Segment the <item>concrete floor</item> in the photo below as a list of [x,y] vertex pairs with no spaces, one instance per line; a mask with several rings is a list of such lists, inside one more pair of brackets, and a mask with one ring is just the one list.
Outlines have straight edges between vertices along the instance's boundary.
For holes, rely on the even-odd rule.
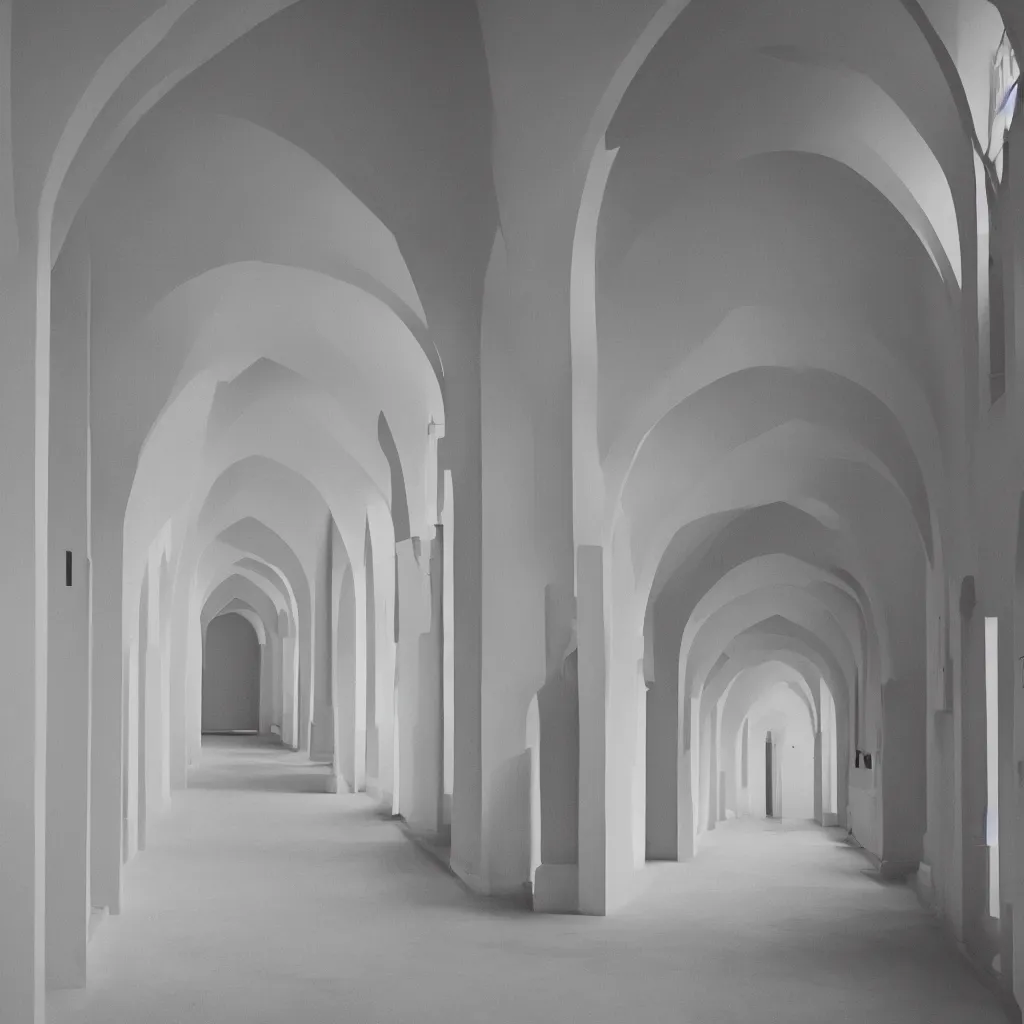
[[324,770],[257,741],[220,738],[208,745],[192,786],[153,827],[149,847],[128,867],[124,915],[103,922],[90,948],[90,980],[87,990],[51,995],[50,1024],[335,1024],[555,1022],[711,1024],[966,1024],[1005,1024],[1004,1014],[904,887],[881,884],[869,876],[862,855],[838,841],[840,833],[804,826],[731,821],[707,837],[697,861],[650,866],[644,875],[645,891],[625,913],[610,919],[534,915],[476,899],[361,797],[324,795]]

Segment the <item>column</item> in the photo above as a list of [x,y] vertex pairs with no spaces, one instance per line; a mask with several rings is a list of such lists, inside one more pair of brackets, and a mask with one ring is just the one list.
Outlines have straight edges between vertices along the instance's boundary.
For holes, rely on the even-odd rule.
[[[1019,437],[1021,419],[1024,415],[1024,402],[1020,401],[1021,374],[1024,369],[1020,354],[1024,352],[1024,165],[1018,156],[1024,149],[1024,118],[1018,113],[1012,125],[1010,142],[1012,157],[1008,164],[1004,211],[1011,219],[1012,227],[1004,231],[1008,252],[1004,264],[1013,270],[1013,281],[1005,290],[1010,321],[1007,332],[1013,352],[1014,378],[1013,382],[1017,420],[1011,430]],[[1024,575],[1021,570],[1024,553],[1018,540],[1014,598],[1015,610],[1012,684],[1014,693],[1013,708],[1013,763],[1012,809],[1014,856],[1018,860],[1024,848],[1024,690],[1016,683],[1021,669],[1017,658],[1024,654]],[[1008,881],[1013,885],[1012,894],[1013,978],[1014,994],[1019,1004],[1024,1006],[1024,895],[1021,891],[1021,872],[1018,868],[1008,874]],[[1016,17],[1019,32],[1024,29],[1024,14],[1018,13]]]
[[318,557],[311,590],[312,642],[312,722],[310,738],[310,759],[319,762],[332,762],[334,753],[334,733],[332,697],[332,665],[333,661],[332,640],[332,537],[334,526],[332,518],[328,518]]
[[711,742],[709,753],[709,791],[708,814],[706,826],[709,831],[715,829],[720,818],[719,795],[720,716],[719,702],[717,700],[710,710],[710,738]]
[[363,558],[364,564],[364,646],[365,656],[363,689],[365,694],[364,715],[366,746],[365,768],[366,790],[372,797],[379,797],[379,747],[376,720],[377,629],[376,624],[377,612],[375,568],[369,521],[365,525]]
[[890,681],[882,689],[883,747],[879,761],[882,802],[882,872],[899,878],[916,870],[921,859],[925,820],[926,773],[924,761],[924,744],[925,688],[908,682]]
[[687,697],[678,717],[679,733],[678,784],[677,843],[678,857],[680,861],[692,858],[696,851],[696,845],[699,769],[699,728],[700,700]]
[[814,734],[814,749],[813,753],[814,775],[813,810],[815,821],[820,825],[824,825],[824,812],[826,785],[824,776],[826,761],[824,755],[824,741],[819,721],[819,727]]
[[333,759],[334,773],[338,783],[338,790],[356,792],[355,764],[355,591],[352,566],[344,565],[339,579],[336,575],[333,589],[335,602],[333,617],[335,631],[333,669],[333,703],[336,734]]
[[440,540],[431,542],[413,538],[396,544],[399,590],[399,638],[397,656],[397,686],[399,698],[399,811],[416,830],[434,834],[440,832],[443,778],[441,662],[442,657],[441,618],[442,547]]
[[188,717],[186,725],[187,741],[187,759],[189,767],[198,764],[202,754],[202,681],[205,653],[204,649],[205,633],[197,607],[193,615],[191,602],[187,619],[188,647],[188,663],[186,681],[188,701]]
[[310,739],[313,709],[313,695],[312,691],[314,667],[313,630],[312,618],[314,614],[314,586],[310,586],[309,614],[304,617],[300,608],[296,642],[298,651],[298,666],[296,700],[297,738],[297,749],[308,754]]
[[638,667],[636,700],[637,708],[637,730],[633,780],[633,808],[634,812],[633,831],[633,845],[634,867],[639,870],[646,864],[646,831],[645,827],[646,791],[646,746],[647,724],[647,701],[648,685],[642,674],[643,665],[642,659]]
[[139,718],[139,636],[131,636],[126,652],[123,672],[122,757],[123,800],[122,807],[123,830],[122,839],[122,863],[126,863],[133,858],[139,848],[139,819],[138,815],[140,774],[138,770],[139,758],[139,732],[137,725]]
[[261,646],[259,722],[258,728],[261,736],[271,736],[271,725],[273,721],[273,707],[276,671],[279,658],[278,650],[279,642],[276,632],[276,622],[270,621],[264,623],[266,641]]
[[580,748],[579,795],[579,909],[583,914],[603,915],[607,910],[606,789],[606,693],[605,608],[603,554],[601,547],[588,545],[579,547],[577,555],[579,663]]
[[172,758],[175,754],[172,744],[172,732],[176,725],[174,717],[175,709],[172,702],[171,647],[173,605],[172,600],[173,592],[171,570],[165,558],[161,558],[159,597],[160,620],[159,633],[162,706],[161,740],[162,752],[160,787],[162,803],[170,802],[172,790]]
[[182,577],[179,560],[172,583],[168,586],[170,615],[166,631],[169,673],[169,730],[170,784],[172,791],[186,788],[188,767],[187,713],[188,701],[189,644],[186,629],[181,628],[185,620],[184,608],[187,604],[187,583]]
[[367,627],[366,586],[363,568],[353,566],[351,580],[351,654],[347,659],[352,678],[351,717],[346,721],[342,718],[342,724],[352,739],[353,759],[351,784],[354,792],[366,792],[367,786],[367,643]]
[[534,877],[533,907],[536,912],[571,913],[579,910],[579,824],[580,714],[578,674],[578,649],[575,638],[570,641],[568,651],[558,648],[560,611],[552,587],[547,587],[545,594],[547,643],[551,648],[549,660],[561,664],[560,675],[547,681],[537,694],[539,726],[539,762],[541,809],[541,858]]
[[[385,806],[396,812],[395,803],[396,763],[399,753],[395,704],[396,653],[395,634],[395,546],[389,518],[386,524],[378,519],[373,529],[373,560],[374,570],[372,640],[374,647],[373,674],[368,673],[367,692],[373,691],[372,720],[376,742],[376,797]],[[370,715],[369,701],[366,712]]]
[[283,651],[282,738],[282,742],[292,750],[299,750],[298,692],[299,684],[298,655],[294,628],[292,623],[285,618],[284,627]]
[[49,605],[46,798],[46,969],[48,989],[84,987],[90,906],[89,877],[89,766],[91,729],[89,643],[90,582],[88,521],[89,291],[89,258],[79,235],[71,235],[54,270],[52,294],[49,501]]
[[[4,715],[9,724],[0,748],[0,887],[0,978],[5,1024],[42,1024],[44,1009],[44,926],[46,737],[48,505],[49,330],[45,318],[38,333],[36,259],[31,237],[21,238],[22,253],[0,266],[0,327],[4,356],[0,384],[0,482],[0,565],[0,636],[4,651]],[[48,274],[38,303],[41,315],[48,319]]]
[[[124,701],[127,675],[122,636],[123,503],[111,462],[98,459],[95,419],[93,425],[92,527],[93,577],[92,600],[92,708],[90,860],[91,898],[93,906],[117,915],[121,908],[121,874],[124,858],[125,814],[124,796],[126,752],[124,746],[127,737]],[[95,418],[96,402],[91,407]]]
[[419,641],[429,617],[429,592],[424,592],[419,562],[420,538],[410,538],[396,543],[397,599],[399,614],[398,639],[396,655],[396,674],[399,776],[395,780],[398,812],[411,824],[416,817],[416,732],[419,695]]
[[646,856],[652,860],[675,860],[679,858],[679,760],[682,755],[680,744],[681,731],[678,678],[666,680],[655,680],[648,691],[647,722],[647,787]]
[[147,770],[150,751],[148,723],[151,713],[151,689],[148,671],[149,651],[151,644],[150,621],[151,579],[148,567],[142,582],[138,619],[139,626],[136,671],[135,677],[137,696],[137,716],[131,720],[131,727],[136,733],[136,756],[135,769],[137,776],[137,801],[134,808],[137,824],[137,847],[140,851],[145,849],[148,832],[149,788],[150,779]]
[[426,614],[416,646],[418,680],[415,716],[414,751],[416,771],[413,781],[414,815],[411,823],[417,828],[439,835],[443,829],[443,699],[442,686],[443,646],[442,625],[443,538],[441,527],[437,527],[435,539],[421,543],[420,564]]
[[282,743],[285,742],[284,719],[284,705],[286,681],[286,648],[288,628],[288,616],[284,610],[279,610],[276,627],[276,657],[274,667],[274,678],[272,723],[277,726],[277,734]]
[[166,770],[165,766],[168,762],[166,709],[169,702],[164,689],[166,677],[164,663],[167,653],[162,643],[164,618],[170,612],[162,606],[162,545],[157,541],[150,550],[147,642],[144,665],[144,683],[146,691],[145,729],[146,733],[145,785],[146,817],[151,822],[163,808],[169,792],[165,787]]
[[740,811],[740,795],[738,758],[741,735],[741,728],[730,728],[728,733],[724,733],[722,763],[722,773],[724,780],[722,806],[722,814],[723,820],[728,818],[728,811],[732,809],[734,817],[739,817]]

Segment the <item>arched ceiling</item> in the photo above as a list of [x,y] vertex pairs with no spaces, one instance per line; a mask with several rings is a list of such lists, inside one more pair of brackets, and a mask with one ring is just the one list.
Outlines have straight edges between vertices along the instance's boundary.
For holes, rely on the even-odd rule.
[[[413,2],[367,7],[320,0],[183,0],[127,10],[82,0],[71,18],[45,0],[16,8],[20,46],[13,74],[29,98],[18,109],[15,191],[20,221],[38,197],[41,226],[49,225],[53,260],[73,229],[88,235],[91,345],[96,386],[93,430],[95,478],[114,516],[124,509],[125,594],[129,602],[154,536],[171,522],[174,564],[187,579],[211,552],[237,548],[232,564],[268,558],[260,523],[298,550],[294,527],[313,518],[336,521],[348,553],[361,563],[368,521],[376,548],[394,536],[430,536],[437,518],[437,436],[444,434],[446,374],[476,342],[484,270],[495,227],[488,76],[475,6],[467,0],[428,10]],[[38,72],[66,48],[70,34],[80,33],[74,61],[48,80]],[[52,138],[38,127],[43,123],[67,126]]]
[[[574,130],[611,168],[593,219],[594,436],[604,485],[606,535],[628,555],[653,670],[698,693],[751,656],[813,664],[838,689],[858,678],[923,678],[923,574],[965,534],[955,489],[977,400],[977,193],[971,135],[976,128],[983,51],[1000,18],[980,0],[640,0],[596,15],[610,42],[587,66],[614,69],[580,83],[579,93],[597,97]],[[506,215],[526,209],[559,156],[555,116],[529,111],[550,132],[551,154],[491,129],[491,83],[510,90],[523,42],[515,18],[545,17],[534,55],[573,39],[572,18],[535,3],[340,4],[331,0],[178,0],[127,6],[81,2],[74,18],[55,18],[56,0],[15,4],[21,47],[11,76],[30,93],[11,129],[24,159],[14,170],[20,221],[38,187],[55,257],[72,229],[89,233],[97,480],[125,506],[125,569],[137,574],[156,535],[171,523],[172,563],[203,590],[254,587],[295,618],[309,599],[312,536],[336,522],[352,565],[363,562],[366,539],[429,534],[437,515],[437,464],[427,426],[445,423],[450,376],[476,364],[483,278],[495,236],[497,189]],[[77,31],[77,58],[57,76],[66,94],[40,75]],[[67,125],[60,136],[34,131],[34,120]]]
[[721,713],[721,730],[723,741],[728,745],[746,717],[758,718],[760,709],[791,703],[772,699],[779,693],[789,693],[795,695],[802,704],[813,732],[819,728],[819,715],[816,696],[817,682],[813,678],[809,680],[800,672],[783,662],[767,662],[743,670],[734,676],[726,688]]
[[[645,616],[645,670],[696,695],[708,682],[736,679],[735,651],[748,648],[765,661],[793,642],[814,653],[821,676],[845,692],[856,680],[924,677],[923,604],[926,565],[962,555],[964,444],[977,403],[977,197],[972,134],[993,15],[970,0],[844,3],[837,0],[695,0],[676,6],[621,96],[590,168],[608,178],[594,193],[592,343],[582,315],[576,348],[597,367],[593,416],[604,498],[605,536],[624,551]],[[586,233],[577,236],[577,261],[588,259]]]

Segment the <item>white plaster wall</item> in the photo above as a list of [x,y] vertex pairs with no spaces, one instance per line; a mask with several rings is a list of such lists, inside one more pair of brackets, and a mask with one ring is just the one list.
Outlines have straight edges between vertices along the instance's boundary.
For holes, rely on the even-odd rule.
[[[12,866],[0,960],[18,1024],[36,1014],[42,989],[45,685],[67,653],[49,627],[55,601],[47,487],[81,479],[81,452],[50,455],[46,425],[65,431],[44,358],[71,316],[48,269],[87,223],[93,270],[90,286],[93,611],[90,899],[118,911],[122,867],[172,778],[182,779],[199,668],[199,613],[213,579],[203,555],[253,495],[221,505],[221,528],[189,537],[210,486],[229,466],[256,454],[296,468],[321,494],[350,552],[368,549],[364,578],[353,575],[355,631],[365,633],[367,744],[374,791],[386,802],[396,797],[394,582],[395,468],[377,446],[378,413],[386,410],[402,470],[411,535],[430,539],[436,473],[425,423],[446,420],[441,456],[460,498],[453,542],[453,864],[481,889],[515,889],[530,871],[523,840],[525,719],[531,696],[561,687],[577,598],[581,687],[541,723],[541,750],[579,750],[577,774],[556,763],[541,815],[565,823],[556,864],[578,863],[585,911],[613,910],[629,891],[642,790],[635,772],[646,731],[632,684],[642,654],[676,737],[676,820],[692,817],[695,692],[678,691],[681,635],[714,584],[692,555],[746,508],[754,558],[773,553],[769,508],[788,505],[823,542],[810,562],[830,576],[802,588],[722,588],[695,617],[695,672],[751,639],[770,654],[797,641],[839,693],[856,685],[849,732],[877,763],[850,787],[854,833],[885,861],[934,857],[945,904],[973,956],[993,952],[979,916],[982,875],[970,848],[978,807],[977,625],[987,614],[1013,621],[1019,596],[1011,570],[1020,474],[1016,340],[1008,349],[1006,398],[988,410],[985,298],[987,227],[975,223],[978,192],[966,122],[983,107],[984,46],[999,8],[1021,29],[1012,5],[789,0],[782,4],[643,2],[586,9],[555,3],[408,5],[401,14],[320,0],[112,6],[37,0],[0,19],[0,38],[12,57],[0,182],[3,321],[9,330],[0,406],[5,437],[36,439],[0,455],[5,502],[3,609],[16,730],[0,772],[9,820],[0,856]],[[286,538],[308,592],[301,610],[291,583],[281,656],[296,686],[292,730],[304,732],[332,693],[328,559]],[[1005,321],[1019,339],[1020,241],[1010,229],[995,241],[1014,278]],[[1000,630],[1001,694],[1012,705],[1017,626]],[[950,632],[951,707],[930,704],[945,633]],[[955,606],[962,579],[972,577],[978,599],[964,636]],[[1002,822],[1016,821],[1012,758],[1001,776]],[[948,819],[922,800],[926,789],[950,792]],[[704,88],[714,69],[736,65],[753,72]],[[1014,962],[1007,907],[1000,940],[1006,972]],[[262,546],[236,529],[237,559]],[[154,540],[170,521],[173,540],[158,557]],[[1004,713],[1002,743],[1013,748],[1013,714]],[[999,215],[1016,225],[1013,191]],[[690,525],[691,553],[672,547]],[[305,514],[281,514],[300,533]],[[1016,860],[1003,845],[1004,879]]]

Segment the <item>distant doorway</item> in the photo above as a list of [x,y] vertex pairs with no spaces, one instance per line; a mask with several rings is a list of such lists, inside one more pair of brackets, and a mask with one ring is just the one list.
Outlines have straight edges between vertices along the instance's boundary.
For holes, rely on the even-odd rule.
[[780,795],[781,791],[781,764],[775,738],[770,730],[766,735],[765,746],[765,805],[767,818],[781,818],[782,812]]
[[261,653],[259,641],[255,631],[246,619],[236,613],[227,613],[216,617],[209,623],[204,640],[202,690],[202,730],[203,734],[257,733],[259,726]]

